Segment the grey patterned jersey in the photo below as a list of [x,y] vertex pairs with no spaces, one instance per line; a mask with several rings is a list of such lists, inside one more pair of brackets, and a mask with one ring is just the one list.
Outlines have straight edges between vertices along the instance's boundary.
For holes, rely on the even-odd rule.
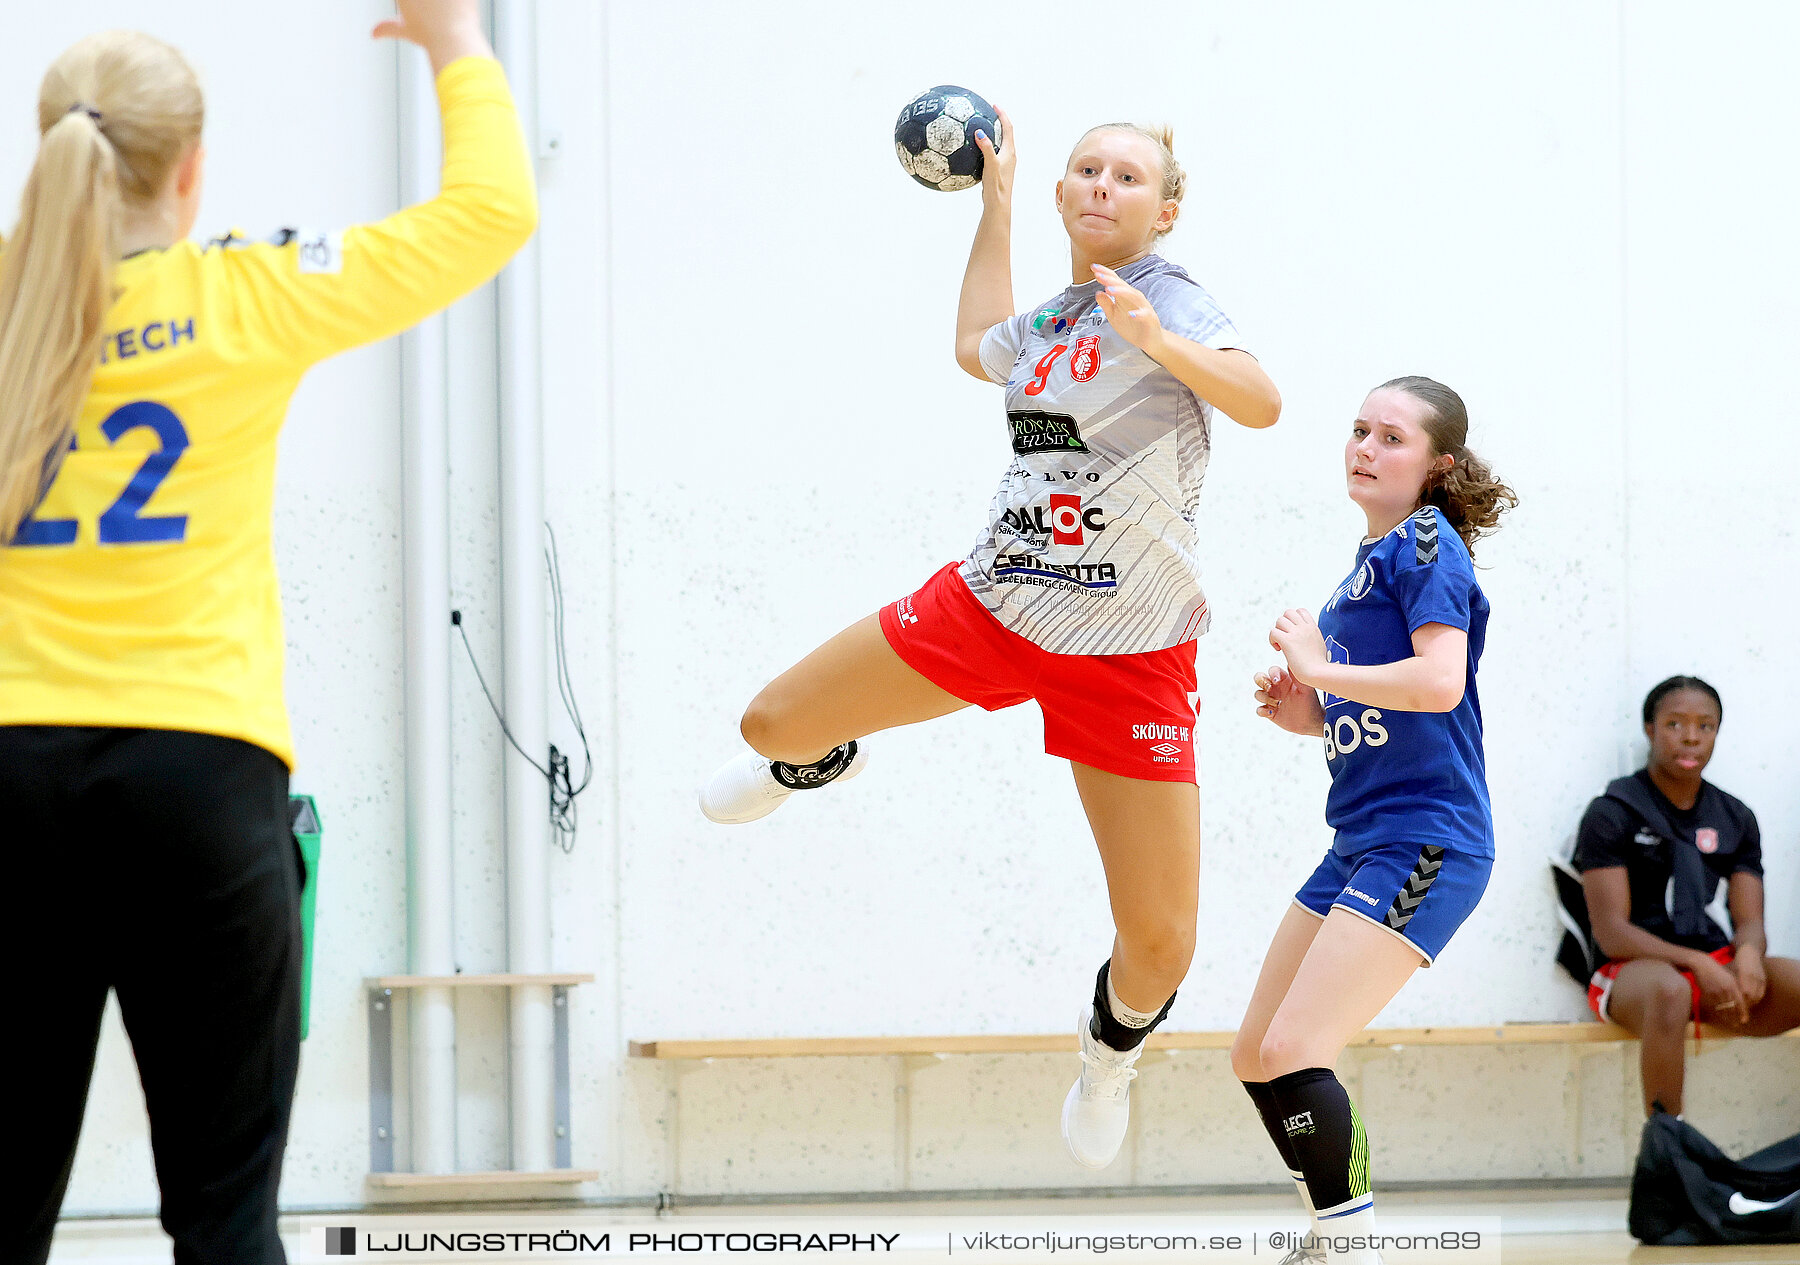
[[[1057,654],[1136,654],[1180,644],[1206,631],[1209,613],[1198,582],[1194,514],[1209,455],[1211,406],[1115,331],[1096,302],[1097,281],[1069,287],[1051,300],[989,329],[979,349],[989,378],[1003,384],[1014,457],[991,504],[989,526],[960,570],[973,593],[1010,630]],[[1118,271],[1150,300],[1165,330],[1215,349],[1238,348],[1238,333],[1207,292],[1177,266],[1154,253]]]

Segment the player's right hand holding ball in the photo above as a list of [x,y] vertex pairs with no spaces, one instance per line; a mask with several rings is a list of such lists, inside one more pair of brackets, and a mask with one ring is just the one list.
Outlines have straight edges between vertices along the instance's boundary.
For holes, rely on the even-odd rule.
[[1316,691],[1298,680],[1286,668],[1276,666],[1255,675],[1257,714],[1271,720],[1284,730],[1302,736],[1318,736],[1324,721],[1324,713]]
[[992,138],[984,131],[977,133],[976,142],[983,158],[981,188],[985,213],[995,211],[1009,214],[1016,163],[1016,131],[1010,118],[1002,108],[994,107],[1003,139],[1002,149],[996,151]]

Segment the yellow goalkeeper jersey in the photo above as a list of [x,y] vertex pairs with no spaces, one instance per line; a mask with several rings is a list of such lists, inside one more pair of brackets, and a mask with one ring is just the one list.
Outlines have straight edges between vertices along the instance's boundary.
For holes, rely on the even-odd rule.
[[493,277],[535,229],[536,205],[531,166],[502,70],[493,59],[469,57],[448,64],[436,79],[445,135],[440,195],[379,222],[329,234],[286,233],[254,245],[233,235],[204,248],[187,242],[121,260],[101,358],[71,446],[42,502],[0,555],[0,723],[140,727],[211,733],[249,741],[294,764],[283,682],[285,643],[271,541],[277,437],[293,392],[309,366],[338,352],[398,333]]

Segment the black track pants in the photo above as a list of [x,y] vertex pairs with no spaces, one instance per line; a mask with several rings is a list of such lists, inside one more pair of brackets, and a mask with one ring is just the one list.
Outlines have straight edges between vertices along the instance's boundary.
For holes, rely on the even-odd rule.
[[299,1059],[300,863],[288,826],[288,770],[275,755],[246,742],[211,735],[144,729],[0,726],[0,957],[8,966],[12,1038],[7,1043],[16,1175],[0,1186],[0,1262],[44,1262],[71,1170],[108,989],[116,990],[148,1106],[163,1225],[174,1240],[176,1265],[281,1265],[276,1197]]

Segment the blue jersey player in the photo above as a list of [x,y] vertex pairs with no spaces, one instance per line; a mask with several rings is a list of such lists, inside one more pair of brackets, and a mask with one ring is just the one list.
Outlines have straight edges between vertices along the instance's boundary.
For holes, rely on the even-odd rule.
[[1474,574],[1470,547],[1517,499],[1466,446],[1467,412],[1458,394],[1432,379],[1406,376],[1374,389],[1358,411],[1344,455],[1349,495],[1365,512],[1368,529],[1351,570],[1315,620],[1303,609],[1285,611],[1270,636],[1287,663],[1256,676],[1258,712],[1292,733],[1322,737],[1332,779],[1325,812],[1335,843],[1297,896],[1274,937],[1232,1051],[1232,1060],[1313,1216],[1317,1238],[1291,1255],[1293,1261],[1378,1262],[1369,1248],[1334,1249],[1373,1229],[1368,1143],[1362,1123],[1332,1068],[1343,1047],[1381,1011],[1420,965],[1429,966],[1477,903],[1489,879],[1494,853],[1476,678],[1490,608]]

